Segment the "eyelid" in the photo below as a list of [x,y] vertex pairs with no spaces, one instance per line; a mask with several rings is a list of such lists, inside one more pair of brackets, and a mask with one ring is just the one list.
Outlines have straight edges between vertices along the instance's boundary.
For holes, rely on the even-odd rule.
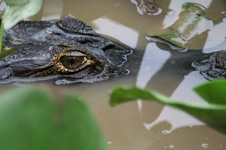
[[[64,73],[71,72],[75,72],[81,70],[87,66],[88,66],[95,63],[91,58],[90,56],[82,52],[78,51],[72,51],[68,52],[65,52],[57,56],[55,60],[54,58],[53,61],[56,61],[56,67],[58,71]],[[84,57],[83,65],[82,63],[78,68],[74,69],[70,69],[66,67],[61,63],[60,59],[63,57],[65,56],[69,56],[80,57]]]
[[81,64],[79,68],[73,69],[66,68],[61,62],[58,62],[57,67],[60,72],[66,72],[64,73],[69,72],[75,72],[80,70],[84,68],[89,65],[90,65],[94,63],[92,60],[87,60],[89,59],[85,58],[86,60],[82,63],[84,64]]
[[63,57],[64,56],[88,56],[86,54],[76,51],[72,51],[74,52],[70,52],[64,53]]

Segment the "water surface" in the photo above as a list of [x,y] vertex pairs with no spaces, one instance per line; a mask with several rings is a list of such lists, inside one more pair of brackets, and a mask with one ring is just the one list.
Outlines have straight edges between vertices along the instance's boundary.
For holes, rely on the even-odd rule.
[[[94,28],[99,34],[125,44],[134,49],[134,53],[130,56],[126,65],[131,71],[131,75],[114,78],[108,81],[98,82],[91,84],[81,84],[59,87],[61,88],[72,91],[84,97],[94,113],[105,135],[109,145],[109,150],[148,150],[152,149],[156,150],[167,149],[183,150],[200,149],[221,150],[226,149],[226,137],[220,133],[210,128],[194,118],[178,110],[152,102],[139,101],[124,104],[111,108],[109,105],[109,91],[115,87],[122,85],[135,86],[155,90],[172,98],[200,102],[205,102],[192,91],[193,87],[207,81],[191,67],[191,61],[205,53],[221,50],[226,48],[226,42],[215,47],[197,51],[178,52],[163,44],[147,41],[146,35],[154,35],[158,33],[163,29],[171,25],[176,21],[181,10],[181,6],[186,2],[193,2],[198,3],[207,8],[216,19],[221,20],[221,25],[226,26],[224,20],[226,8],[226,2],[223,0],[212,1],[214,0],[193,0],[187,1],[173,0],[169,1],[161,0],[156,1],[161,9],[161,13],[157,15],[142,15],[138,13],[135,5],[128,0],[49,0],[45,0],[43,7],[37,15],[31,18],[31,20],[47,20],[54,21],[59,19],[66,15],[70,15],[82,20]],[[165,14],[170,11],[167,15]]]

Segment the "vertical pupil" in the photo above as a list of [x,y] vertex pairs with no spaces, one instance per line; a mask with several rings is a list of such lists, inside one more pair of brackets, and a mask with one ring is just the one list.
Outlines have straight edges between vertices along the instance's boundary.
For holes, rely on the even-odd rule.
[[62,65],[63,65],[67,68],[71,69],[75,69],[77,68],[84,63],[84,61],[85,57],[83,56],[63,56],[62,58],[61,56],[61,61]]
[[73,57],[68,57],[68,63],[70,64],[74,64],[75,63],[75,59],[77,58]]

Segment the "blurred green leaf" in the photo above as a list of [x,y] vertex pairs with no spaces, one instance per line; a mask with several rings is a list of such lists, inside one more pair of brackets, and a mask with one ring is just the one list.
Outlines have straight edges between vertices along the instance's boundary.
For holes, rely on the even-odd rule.
[[121,103],[139,99],[154,101],[180,109],[196,117],[207,124],[208,125],[226,134],[226,105],[222,105],[221,101],[220,103],[216,102],[207,104],[203,104],[191,102],[175,100],[172,99],[164,96],[156,92],[152,91],[148,91],[143,89],[135,88],[122,87],[118,87],[111,92],[111,98],[110,103],[113,107],[114,106]]
[[23,0],[21,3],[18,1],[13,2],[15,1],[9,0],[11,1],[6,2],[8,5],[8,7],[3,17],[3,20],[5,29],[8,29],[15,25],[17,23],[25,18],[29,17],[36,14],[41,8],[43,0]]
[[4,26],[2,20],[1,22],[0,25],[1,23],[0,32],[0,55],[2,52],[2,42],[4,30]]
[[84,102],[84,101],[73,95],[69,94],[65,96],[55,96],[58,97],[62,97],[57,99],[50,95],[47,91],[35,88],[22,88],[7,93],[0,98],[0,149],[3,150],[70,150],[74,149],[77,150],[106,150],[106,143],[89,109]]
[[157,37],[161,39],[165,40],[177,46],[188,49],[192,50],[192,49],[196,50],[198,49],[209,48],[217,45],[224,42],[225,40],[225,34],[221,33],[226,33],[224,30],[225,25],[221,24],[223,25],[217,24],[221,22],[219,22],[214,19],[207,11],[204,7],[199,4],[195,3],[185,3],[183,6],[183,10],[179,15],[179,17],[177,21],[172,25],[163,30],[157,35],[152,35],[153,37]]
[[23,5],[29,2],[29,0],[3,0],[5,1],[7,5]]
[[222,80],[216,80],[213,82],[208,82],[198,86],[194,88],[194,91],[200,96],[208,102],[214,104],[222,104],[226,105],[226,80],[224,79]]

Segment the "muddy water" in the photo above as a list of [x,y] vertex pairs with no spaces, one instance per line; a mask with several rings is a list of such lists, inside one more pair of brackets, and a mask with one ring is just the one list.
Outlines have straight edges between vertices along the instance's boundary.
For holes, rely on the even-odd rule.
[[[199,102],[204,102],[199,97],[192,92],[192,87],[197,85],[206,81],[198,72],[193,70],[190,65],[191,61],[200,55],[201,51],[178,52],[169,48],[168,46],[156,43],[146,41],[146,35],[154,35],[159,32],[164,28],[171,25],[178,17],[182,4],[186,2],[194,2],[199,3],[208,9],[216,19],[221,20],[226,10],[226,4],[224,0],[219,0],[215,1],[211,0],[200,1],[196,0],[190,1],[171,0],[167,1],[163,0],[156,1],[161,9],[161,13],[157,15],[142,15],[138,13],[135,5],[128,0],[45,0],[42,10],[35,16],[30,19],[35,20],[57,20],[67,15],[71,15],[86,22],[90,25],[99,33],[107,37],[121,42],[129,46],[134,49],[134,53],[129,58],[127,65],[131,70],[131,75],[115,78],[109,81],[99,82],[92,84],[73,85],[69,87],[61,87],[75,92],[85,98],[87,102],[91,107],[106,137],[110,150],[157,150],[166,149],[185,150],[198,149],[222,150],[226,149],[226,137],[205,125],[199,121],[183,112],[156,103],[140,101],[123,104],[112,108],[109,105],[109,91],[119,85],[123,85],[136,86],[155,90],[176,99],[182,99]],[[226,48],[226,42],[215,47],[203,50],[203,52],[208,52],[220,50]],[[170,11],[168,15],[165,14]]]

